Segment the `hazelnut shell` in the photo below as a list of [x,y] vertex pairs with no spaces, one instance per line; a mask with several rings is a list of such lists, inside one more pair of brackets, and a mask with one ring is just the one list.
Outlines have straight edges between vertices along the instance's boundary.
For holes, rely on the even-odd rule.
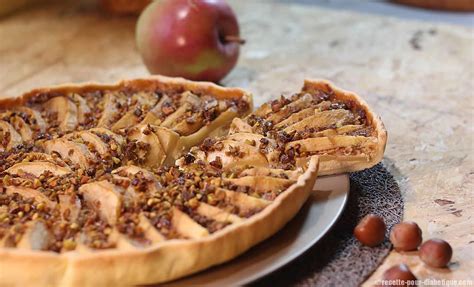
[[400,284],[394,285],[391,286],[415,286],[412,284],[408,284],[410,283],[405,281],[408,281],[417,280],[416,276],[414,275],[406,264],[399,264],[393,266],[385,271],[383,275],[383,280],[389,280],[393,281],[396,280],[400,280]]
[[452,257],[453,252],[452,248],[449,243],[441,239],[430,239],[422,244],[419,251],[419,256],[422,261],[429,266],[438,268],[442,268],[447,266],[450,261]]
[[390,233],[390,240],[394,247],[398,251],[412,251],[417,249],[422,242],[422,232],[418,225],[414,222],[404,222],[394,225]]
[[355,228],[354,233],[355,237],[364,245],[372,247],[376,246],[380,244],[384,241],[385,237],[386,225],[381,217],[373,214],[369,214],[363,218]]

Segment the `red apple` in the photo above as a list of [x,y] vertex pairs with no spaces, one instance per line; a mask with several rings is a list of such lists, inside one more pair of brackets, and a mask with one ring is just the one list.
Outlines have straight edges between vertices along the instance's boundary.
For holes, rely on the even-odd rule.
[[194,80],[203,80],[217,82],[230,72],[237,62],[241,41],[239,35],[239,27],[235,14],[227,3],[222,0],[159,0],[151,3],[139,17],[136,30],[136,38],[138,49],[148,70],[153,74],[160,74],[170,76],[179,76]]

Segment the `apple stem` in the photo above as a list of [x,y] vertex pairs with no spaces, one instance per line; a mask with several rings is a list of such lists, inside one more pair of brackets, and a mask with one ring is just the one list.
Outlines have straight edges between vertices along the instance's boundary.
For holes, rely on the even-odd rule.
[[236,36],[228,35],[230,36],[225,36],[224,40],[227,42],[235,42],[240,44],[241,45],[245,44],[246,40],[239,37],[240,36]]

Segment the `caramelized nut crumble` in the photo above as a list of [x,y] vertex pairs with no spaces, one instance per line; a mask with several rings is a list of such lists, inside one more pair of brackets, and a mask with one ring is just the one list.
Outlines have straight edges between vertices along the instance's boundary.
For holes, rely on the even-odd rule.
[[[184,153],[185,169],[164,165],[168,151],[177,145],[174,138],[193,134],[211,123],[224,113],[244,114],[248,109],[247,99],[218,99],[210,95],[177,90],[144,92],[124,89],[119,91],[88,91],[80,93],[66,93],[54,92],[38,94],[21,107],[0,111],[0,175],[2,179],[0,197],[0,244],[13,247],[27,246],[32,249],[66,252],[80,248],[102,249],[117,248],[125,244],[137,247],[145,247],[162,240],[192,237],[176,225],[176,217],[186,217],[208,233],[213,233],[232,223],[209,215],[209,206],[219,206],[237,218],[248,213],[243,213],[227,199],[224,187],[222,164],[218,158],[209,165],[199,160],[191,153]],[[222,150],[223,146],[208,137],[200,146],[204,149]],[[241,155],[236,145],[229,150],[232,154]],[[40,237],[26,237],[30,233]]]

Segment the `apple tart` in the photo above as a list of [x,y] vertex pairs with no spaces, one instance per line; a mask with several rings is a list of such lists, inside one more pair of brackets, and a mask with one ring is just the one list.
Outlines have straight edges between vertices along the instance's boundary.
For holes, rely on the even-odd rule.
[[[1,100],[0,206],[0,282],[8,285],[66,286],[135,285],[166,282],[232,259],[278,231],[298,212],[313,188],[322,157],[325,174],[369,167],[380,160],[385,142],[383,126],[363,101],[354,95],[337,89],[324,82],[307,82],[301,93],[266,104],[250,115],[251,96],[242,90],[166,77],[154,77],[146,79],[125,81],[115,85],[73,85],[34,90],[19,98]],[[318,142],[319,138],[324,138],[333,145]],[[306,145],[300,141],[313,140]],[[313,118],[309,124],[304,118]],[[327,165],[334,161],[338,166]]]
[[[314,157],[307,165],[289,169],[237,167],[228,168],[196,159],[186,151],[192,146],[201,144],[204,138],[212,138],[225,134],[232,119],[247,115],[252,102],[250,94],[238,89],[222,88],[215,85],[161,77],[127,81],[114,85],[69,85],[31,91],[20,98],[1,100],[1,132],[0,173],[1,177],[0,210],[0,281],[7,285],[70,286],[131,285],[165,282],[229,260],[273,234],[295,215],[308,196],[316,178],[318,159]],[[182,166],[175,165],[174,160],[181,157]]]

